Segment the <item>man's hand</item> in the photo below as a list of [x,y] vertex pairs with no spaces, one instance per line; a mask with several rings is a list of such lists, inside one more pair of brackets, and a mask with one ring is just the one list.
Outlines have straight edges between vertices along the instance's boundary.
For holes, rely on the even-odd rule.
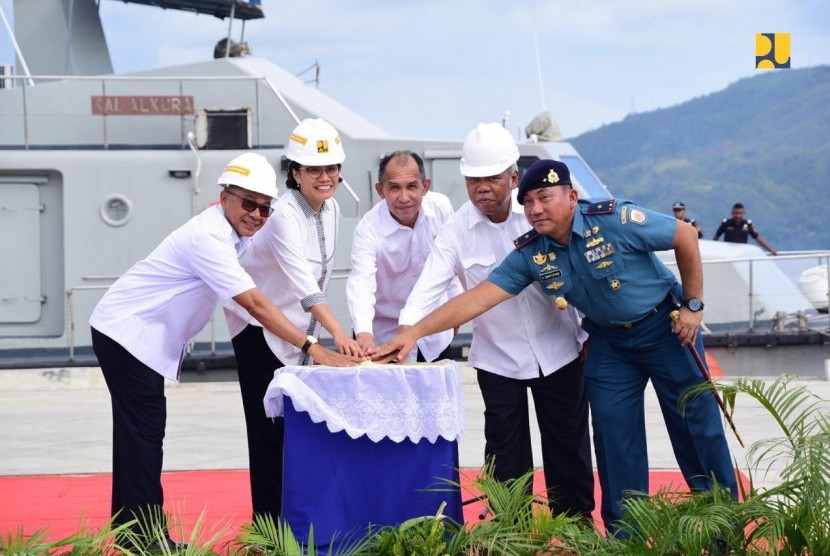
[[687,345],[694,342],[697,335],[697,332],[703,318],[703,311],[692,311],[685,307],[679,309],[674,311],[670,314],[672,321],[672,332],[676,334],[683,345]]
[[366,356],[371,358],[377,350],[375,343],[373,334],[366,332],[361,332],[356,335],[356,340],[358,344],[363,351]]
[[353,366],[363,361],[363,358],[346,355],[340,353],[329,349],[318,343],[313,345],[309,348],[308,353],[312,358],[316,364],[333,367],[346,367]]
[[394,359],[400,364],[406,361],[409,354],[416,346],[417,337],[412,332],[412,327],[408,326],[401,326],[398,330],[398,334],[383,345],[377,348],[372,360],[379,363],[387,363]]
[[366,358],[366,354],[357,341],[344,335],[333,338],[335,345],[341,354],[360,358],[361,360]]

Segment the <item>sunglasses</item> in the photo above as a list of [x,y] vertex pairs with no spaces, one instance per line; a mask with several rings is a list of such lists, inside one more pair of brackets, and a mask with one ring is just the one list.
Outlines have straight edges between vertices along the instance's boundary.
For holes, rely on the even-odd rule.
[[246,212],[251,212],[255,210],[258,210],[261,217],[266,218],[272,214],[274,210],[269,204],[259,204],[252,200],[238,194],[227,188],[224,188],[225,192],[240,199],[242,209]]
[[334,178],[339,175],[340,171],[339,167],[335,165],[331,165],[326,167],[314,166],[307,167],[307,166],[302,167],[307,173],[311,178],[316,179],[320,178],[324,170],[328,177]]

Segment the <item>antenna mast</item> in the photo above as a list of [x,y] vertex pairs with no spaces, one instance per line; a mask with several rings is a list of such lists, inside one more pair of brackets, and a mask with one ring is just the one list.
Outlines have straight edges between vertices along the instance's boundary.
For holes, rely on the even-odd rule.
[[546,105],[542,75],[541,65],[540,60],[540,54],[538,44],[538,39],[537,34],[535,26],[533,29],[533,33],[537,72],[539,82],[539,86],[541,103],[542,110],[546,112]]

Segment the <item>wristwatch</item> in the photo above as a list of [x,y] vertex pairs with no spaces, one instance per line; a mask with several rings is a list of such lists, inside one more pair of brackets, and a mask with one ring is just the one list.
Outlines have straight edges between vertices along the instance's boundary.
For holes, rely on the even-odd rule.
[[692,312],[696,312],[700,311],[704,309],[704,303],[700,299],[696,298],[691,298],[683,301],[683,306],[687,308]]
[[314,336],[308,335],[304,343],[301,348],[301,352],[304,354],[308,354],[309,349],[314,345],[318,343],[318,340]]

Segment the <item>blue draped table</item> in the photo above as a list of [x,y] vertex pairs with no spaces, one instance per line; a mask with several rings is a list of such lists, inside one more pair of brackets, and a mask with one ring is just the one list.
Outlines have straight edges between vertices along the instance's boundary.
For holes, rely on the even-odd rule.
[[443,515],[462,523],[461,491],[447,482],[459,483],[457,441],[464,428],[463,396],[458,369],[453,361],[400,365],[362,365],[350,368],[291,366],[277,370],[264,399],[266,415],[285,417],[285,436],[282,516],[300,543],[307,543],[312,525],[315,544],[323,550],[360,537],[369,529],[398,524],[413,517],[435,515],[442,503],[446,503]]

